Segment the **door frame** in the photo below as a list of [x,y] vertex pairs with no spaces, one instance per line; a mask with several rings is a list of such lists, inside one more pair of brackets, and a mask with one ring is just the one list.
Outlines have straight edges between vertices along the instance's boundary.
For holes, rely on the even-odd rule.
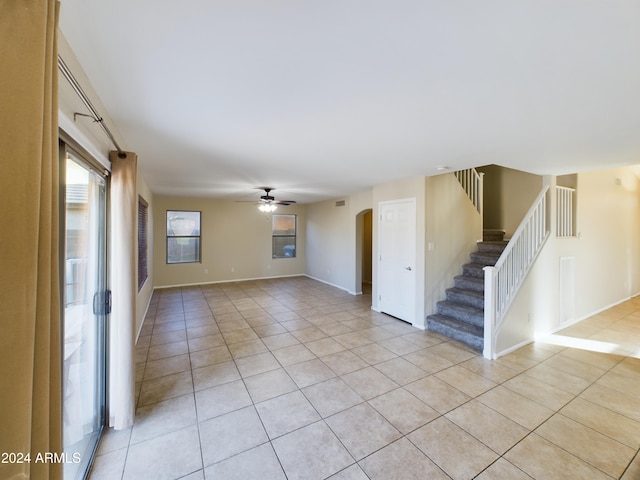
[[[59,260],[61,266],[65,265],[66,257],[66,160],[67,152],[71,152],[76,157],[84,163],[86,167],[104,180],[104,253],[104,289],[109,286],[109,245],[110,169],[106,167],[63,130],[59,129],[58,143],[59,173],[59,236],[60,241]],[[91,466],[102,435],[107,425],[108,417],[108,323],[109,314],[103,314],[101,318],[102,326],[99,330],[100,349],[98,360],[99,364],[100,388],[99,397],[100,405],[98,430],[95,435],[95,442],[88,458],[83,457],[79,460],[82,465],[82,474],[79,478],[85,478]],[[61,333],[60,339],[61,347],[61,365],[64,369],[65,335],[65,303],[61,300],[60,305]],[[65,279],[65,268],[59,268],[60,299],[64,299]],[[64,384],[62,386],[60,395],[64,395]],[[64,396],[60,401],[64,404]]]

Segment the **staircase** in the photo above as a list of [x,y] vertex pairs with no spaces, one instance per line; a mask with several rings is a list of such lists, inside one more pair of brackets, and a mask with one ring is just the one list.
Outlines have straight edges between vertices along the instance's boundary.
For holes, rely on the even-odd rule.
[[478,351],[482,351],[484,344],[484,267],[495,264],[508,243],[504,239],[504,231],[494,230],[483,230],[483,241],[477,243],[477,251],[470,255],[470,263],[463,265],[463,274],[454,278],[454,287],[446,290],[446,300],[437,303],[437,313],[427,317],[427,329],[461,342]]

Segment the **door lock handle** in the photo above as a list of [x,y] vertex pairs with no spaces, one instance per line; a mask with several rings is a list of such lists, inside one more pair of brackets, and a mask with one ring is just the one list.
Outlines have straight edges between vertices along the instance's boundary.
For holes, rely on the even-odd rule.
[[412,271],[412,268],[410,266],[408,266],[404,268],[406,269],[404,270]]
[[99,291],[94,294],[93,301],[93,311],[94,315],[107,315],[111,313],[112,301],[111,294],[111,290],[105,290],[103,291]]

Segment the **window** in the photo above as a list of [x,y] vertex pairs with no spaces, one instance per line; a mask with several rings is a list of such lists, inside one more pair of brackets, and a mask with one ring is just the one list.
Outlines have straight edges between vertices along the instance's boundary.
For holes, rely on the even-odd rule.
[[296,215],[286,215],[272,214],[272,258],[292,258],[296,256]]
[[200,262],[200,253],[201,249],[200,234],[200,228],[201,212],[187,211],[167,211],[167,264],[186,263],[196,263]]
[[144,284],[148,276],[147,262],[148,254],[148,242],[147,238],[148,220],[148,203],[139,195],[138,208],[138,290],[140,290]]

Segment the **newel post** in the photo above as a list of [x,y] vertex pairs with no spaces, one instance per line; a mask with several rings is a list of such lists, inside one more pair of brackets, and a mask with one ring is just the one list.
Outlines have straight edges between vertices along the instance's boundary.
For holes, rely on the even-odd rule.
[[480,217],[480,239],[483,239],[484,233],[484,177],[485,173],[480,171],[479,175],[478,200],[478,209]]
[[495,339],[496,305],[495,278],[497,270],[492,266],[487,266],[483,268],[484,272],[484,343],[483,356],[488,359],[493,360],[495,357]]

